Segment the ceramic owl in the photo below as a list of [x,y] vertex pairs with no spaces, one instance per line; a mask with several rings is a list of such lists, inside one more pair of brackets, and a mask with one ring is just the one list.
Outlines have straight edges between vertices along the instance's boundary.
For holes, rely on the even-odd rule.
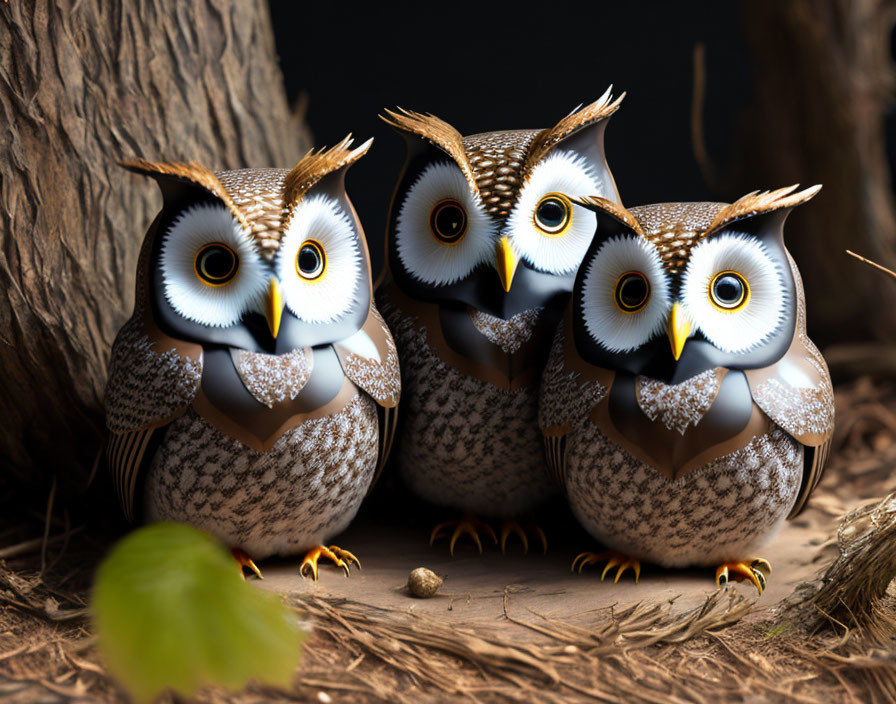
[[138,263],[135,310],[114,341],[106,391],[106,424],[111,435],[107,454],[120,504],[130,520],[188,522],[208,531],[233,548],[239,560],[254,569],[251,559],[308,552],[300,570],[317,577],[317,558],[325,556],[347,570],[355,556],[325,542],[349,525],[389,450],[400,388],[397,350],[373,302],[369,258],[362,229],[344,189],[345,171],[369,149],[369,142],[352,151],[348,138],[328,151],[310,152],[292,169],[254,169],[214,172],[197,164],[127,162],[125,168],[155,178],[163,193],[163,208],[146,235]]
[[770,565],[754,554],[788,518],[797,515],[818,482],[828,453],[834,422],[833,392],[825,360],[805,333],[805,301],[800,275],[783,242],[783,225],[791,209],[813,197],[820,186],[798,192],[794,187],[749,195],[732,204],[684,203],[651,205],[628,210],[599,197],[580,201],[597,213],[597,231],[580,268],[566,314],[556,334],[542,383],[539,417],[550,465],[564,489],[574,514],[590,534],[613,552],[580,554],[573,566],[605,560],[620,573],[644,560],[667,566],[715,566],[717,582],[745,578],[762,591]]
[[[551,335],[571,290],[576,270],[594,232],[594,214],[572,202],[569,195],[588,195],[591,188],[610,201],[619,198],[604,155],[603,136],[607,118],[617,109],[622,98],[612,101],[609,90],[600,100],[572,113],[549,129],[500,131],[465,136],[435,116],[393,111],[384,119],[407,137],[408,155],[393,200],[386,241],[387,275],[378,290],[378,303],[395,336],[402,368],[403,396],[397,460],[403,478],[412,491],[428,501],[460,511],[503,519],[501,548],[512,530],[528,545],[524,528],[513,519],[526,513],[549,494],[537,418],[538,379],[549,350]],[[476,530],[485,530],[498,542],[492,527],[469,514],[461,521],[438,525],[430,540],[451,529],[451,551],[459,535],[466,532],[482,549]]]

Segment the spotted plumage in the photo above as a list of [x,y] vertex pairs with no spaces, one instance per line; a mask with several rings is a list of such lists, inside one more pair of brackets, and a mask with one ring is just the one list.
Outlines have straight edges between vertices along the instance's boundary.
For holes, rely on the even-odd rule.
[[416,495],[441,506],[507,519],[529,512],[550,493],[537,422],[538,382],[556,324],[593,231],[593,216],[568,198],[594,190],[611,201],[619,198],[602,149],[606,119],[620,106],[607,92],[601,99],[565,117],[552,128],[509,130],[464,136],[442,119],[402,110],[387,113],[386,121],[406,136],[409,156],[394,196],[386,242],[387,272],[376,298],[396,338],[402,373],[402,421],[396,456],[401,475]]
[[582,201],[597,212],[597,233],[581,266],[566,314],[556,334],[541,387],[539,420],[553,477],[563,486],[575,516],[596,539],[615,552],[667,566],[720,565],[720,578],[740,569],[761,588],[765,577],[744,561],[772,537],[788,516],[797,515],[820,478],[833,430],[833,394],[825,361],[805,334],[805,302],[799,271],[783,245],[783,223],[791,209],[812,197],[818,188],[798,192],[793,188],[747,196],[731,205],[712,203],[661,204],[626,210],[595,197]]
[[[402,437],[396,456],[405,483],[420,497],[437,504],[458,507],[487,516],[513,516],[525,512],[538,503],[552,489],[544,474],[540,435],[536,424],[537,384],[531,383],[510,390],[460,372],[441,359],[436,349],[429,344],[424,321],[399,309],[385,294],[378,299],[399,347],[404,389],[414,388],[417,393],[404,395]],[[533,333],[532,327],[522,328],[507,325],[508,339],[520,345]]]
[[[200,165],[134,161],[124,165],[157,180],[163,192],[164,207],[146,236],[139,261],[135,313],[120,331],[113,348],[106,394],[106,422],[111,435],[107,455],[119,499],[129,520],[175,520],[193,523],[254,558],[312,550],[344,529],[354,517],[391,445],[400,387],[397,349],[373,302],[369,259],[362,231],[344,191],[344,171],[366,151],[368,144],[352,151],[346,140],[330,150],[309,153],[292,169],[248,169],[215,173]],[[316,555],[310,565],[316,576]]]

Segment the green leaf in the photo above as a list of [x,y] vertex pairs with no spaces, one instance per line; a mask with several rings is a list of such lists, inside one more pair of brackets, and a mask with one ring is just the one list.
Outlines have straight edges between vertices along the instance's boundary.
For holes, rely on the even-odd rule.
[[217,684],[236,691],[252,679],[286,687],[298,662],[303,634],[299,629],[294,614],[273,594],[261,591],[241,579],[237,564],[227,550],[208,534],[185,524],[158,523],[135,530],[115,545],[99,568],[95,579],[91,608],[100,649],[112,674],[118,678],[138,703],[149,702],[168,687],[190,698],[204,685]]

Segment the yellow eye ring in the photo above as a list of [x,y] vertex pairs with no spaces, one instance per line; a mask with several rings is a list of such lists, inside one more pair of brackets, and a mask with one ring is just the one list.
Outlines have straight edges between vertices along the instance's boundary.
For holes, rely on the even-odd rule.
[[220,242],[214,242],[205,245],[198,251],[194,259],[194,272],[198,279],[204,284],[211,287],[221,287],[227,285],[237,275],[239,268],[239,258],[233,249],[227,244]]
[[745,278],[737,272],[729,270],[717,273],[710,281],[707,292],[710,303],[719,311],[725,313],[733,313],[742,309],[749,303],[751,296],[751,289]]
[[572,203],[566,195],[559,193],[553,192],[547,194],[540,199],[533,213],[533,224],[547,237],[562,237],[570,226],[572,221]]
[[431,212],[429,221],[431,233],[436,240],[442,244],[450,246],[457,245],[465,235],[468,223],[467,214],[461,203],[454,199],[448,198],[437,202]]
[[634,314],[644,309],[650,300],[651,292],[649,281],[640,271],[629,271],[624,273],[617,279],[614,291],[614,302],[619,310],[625,314]]
[[318,282],[324,275],[327,268],[327,259],[323,246],[316,240],[312,239],[308,239],[300,246],[295,259],[295,266],[297,274],[302,278],[310,282]]

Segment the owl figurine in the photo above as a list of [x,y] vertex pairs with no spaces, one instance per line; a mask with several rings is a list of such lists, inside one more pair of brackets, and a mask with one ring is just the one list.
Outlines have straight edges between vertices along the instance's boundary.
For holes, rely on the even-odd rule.
[[550,466],[579,522],[611,552],[579,554],[572,567],[607,561],[603,574],[617,566],[616,579],[630,567],[638,578],[641,559],[667,567],[715,566],[717,584],[747,578],[762,592],[771,565],[754,554],[790,518],[800,512],[820,478],[830,445],[834,420],[833,392],[826,362],[806,334],[805,301],[800,274],[783,241],[783,224],[792,208],[813,198],[821,186],[799,191],[794,187],[748,195],[733,203],[682,203],[649,205],[628,210],[598,196],[578,201],[597,213],[597,232],[579,271],[566,314],[557,331],[542,381],[539,416]]
[[400,389],[397,349],[373,302],[369,257],[362,229],[344,189],[344,172],[368,150],[370,141],[352,151],[348,137],[330,150],[309,153],[292,169],[254,169],[214,172],[196,163],[155,163],[141,160],[123,163],[129,170],[155,178],[163,193],[163,208],[146,235],[139,259],[134,314],[117,335],[112,351],[105,401],[109,441],[107,454],[117,495],[126,516],[133,521],[181,521],[203,528],[232,548],[240,564],[256,571],[253,558],[306,553],[299,572],[318,578],[318,559],[327,558],[346,571],[359,561],[349,552],[325,542],[348,527],[388,453]]
[[[594,190],[607,200],[619,199],[604,153],[603,136],[607,118],[617,110],[623,96],[613,101],[608,90],[601,99],[567,116],[550,129],[487,132],[466,137],[437,117],[407,111],[389,112],[383,119],[405,135],[409,153],[392,202],[386,241],[387,271],[377,293],[378,303],[395,336],[402,368],[403,396],[397,456],[399,470],[409,488],[425,500],[464,513],[462,519],[437,525],[429,540],[450,536],[451,553],[459,536],[466,534],[482,549],[478,533],[483,530],[497,543],[495,531],[477,516],[502,519],[501,550],[514,532],[528,549],[527,528],[515,521],[550,494],[537,422],[538,381],[550,347],[551,336],[571,290],[576,271],[594,232],[594,214],[570,200]],[[544,533],[532,526],[546,546]]]

